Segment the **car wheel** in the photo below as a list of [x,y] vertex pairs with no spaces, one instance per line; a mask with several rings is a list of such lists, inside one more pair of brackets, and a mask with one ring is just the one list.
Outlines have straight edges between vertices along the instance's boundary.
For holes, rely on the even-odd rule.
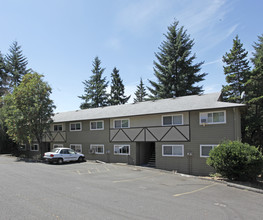
[[62,158],[58,158],[57,162],[58,164],[62,164],[63,163],[63,159]]
[[84,158],[80,156],[78,159],[78,162],[83,162],[84,160]]

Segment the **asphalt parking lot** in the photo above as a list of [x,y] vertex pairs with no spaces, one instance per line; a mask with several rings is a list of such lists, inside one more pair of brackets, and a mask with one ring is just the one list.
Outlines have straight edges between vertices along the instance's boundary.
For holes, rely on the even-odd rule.
[[53,219],[57,220],[78,219],[247,219],[262,219],[263,201],[263,195],[253,192],[234,188],[218,183],[180,175],[153,169],[116,164],[103,164],[90,161],[82,163],[73,163],[61,165],[16,161],[16,158],[1,155],[0,160],[0,219]]

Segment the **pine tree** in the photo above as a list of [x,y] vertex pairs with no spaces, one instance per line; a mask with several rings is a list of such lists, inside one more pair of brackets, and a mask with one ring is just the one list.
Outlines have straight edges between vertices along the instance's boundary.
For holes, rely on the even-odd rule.
[[183,27],[178,27],[179,21],[174,21],[174,23],[168,27],[168,32],[164,36],[167,38],[161,44],[159,48],[160,52],[155,53],[158,62],[154,61],[154,74],[157,78],[157,82],[150,80],[149,81],[152,87],[152,88],[147,87],[151,93],[150,98],[155,99],[167,98],[198,94],[203,93],[202,86],[195,85],[195,84],[204,80],[204,77],[208,74],[204,73],[200,74],[198,73],[201,69],[202,62],[196,64],[192,64],[196,58],[195,54],[191,55],[191,50],[194,44],[193,40],[190,40],[190,36],[186,34],[186,32]]
[[[0,98],[7,90],[7,83],[8,85],[7,79],[8,79],[6,71],[5,62],[3,57],[0,51]],[[1,107],[1,102],[0,105]]]
[[246,97],[247,111],[245,117],[245,124],[246,136],[244,137],[244,141],[257,146],[260,146],[263,151],[263,92],[263,35],[258,37],[258,41],[253,46],[255,50],[253,54],[253,58],[251,60],[254,65],[251,75],[250,79],[246,82]]
[[250,72],[249,62],[247,59],[248,51],[247,53],[245,49],[243,49],[243,45],[240,41],[240,40],[237,35],[236,37],[233,41],[233,46],[229,53],[226,53],[223,57],[223,62],[227,65],[223,67],[224,69],[224,73],[226,76],[226,81],[228,84],[222,88],[223,99],[226,101],[232,102],[239,103],[243,100],[241,100],[241,95],[245,90],[245,84],[249,78]]
[[10,53],[6,55],[6,65],[10,78],[10,87],[12,88],[19,85],[23,76],[31,71],[27,68],[27,66],[28,62],[26,57],[23,56],[23,53],[21,48],[16,41],[10,46],[9,52]]
[[139,102],[141,102],[145,101],[148,94],[147,95],[146,90],[143,83],[142,78],[140,78],[140,83],[141,84],[137,85],[137,89],[135,93],[134,93],[136,97],[135,99],[134,97],[134,103]]
[[109,103],[111,105],[118,105],[127,103],[130,97],[129,95],[128,97],[124,95],[125,91],[122,79],[120,77],[119,71],[115,66],[111,75],[112,78],[111,83],[111,89]]
[[103,78],[102,75],[105,69],[100,67],[101,63],[101,62],[98,57],[95,57],[93,64],[93,68],[92,71],[93,75],[90,78],[90,80],[85,80],[83,83],[85,87],[84,88],[85,94],[81,96],[78,97],[85,101],[82,103],[80,107],[81,109],[92,108],[100,107],[109,105],[108,104],[108,94],[106,93],[106,89],[108,85],[108,82],[106,82],[106,77]]

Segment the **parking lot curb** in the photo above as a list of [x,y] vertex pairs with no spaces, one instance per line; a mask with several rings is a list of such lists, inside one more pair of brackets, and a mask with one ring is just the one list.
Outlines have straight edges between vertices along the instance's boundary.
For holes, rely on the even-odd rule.
[[233,187],[239,189],[250,191],[258,193],[263,194],[263,190],[261,189],[256,188],[242,185],[234,183],[232,183],[222,180],[209,179],[204,177],[196,177],[200,179],[214,182],[224,184],[230,187]]
[[239,185],[241,184],[232,183],[222,180],[217,180],[203,177],[186,174],[175,172],[177,171],[169,171],[156,168],[142,166],[130,165],[122,163],[113,163],[120,166],[129,166],[138,169],[152,170],[160,172],[172,174],[177,175],[184,177],[191,178],[197,178],[203,180],[219,183],[224,184],[229,187],[233,187],[238,189],[250,191],[258,193],[263,194],[263,190],[261,189],[251,187],[247,186]]

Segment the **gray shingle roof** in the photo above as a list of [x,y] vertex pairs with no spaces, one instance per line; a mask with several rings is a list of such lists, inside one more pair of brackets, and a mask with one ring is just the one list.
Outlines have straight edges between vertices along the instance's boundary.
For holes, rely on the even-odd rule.
[[134,104],[128,104],[95,108],[91,109],[80,110],[58,113],[57,112],[53,118],[54,122],[80,121],[85,120],[92,120],[110,118],[115,118],[135,116],[142,115],[165,113],[178,112],[198,110],[203,110],[224,108],[235,107],[241,107],[245,106],[244,104],[230,103],[218,101],[221,93],[209,93],[211,94],[195,95],[174,98],[164,99],[152,101],[141,102]]

